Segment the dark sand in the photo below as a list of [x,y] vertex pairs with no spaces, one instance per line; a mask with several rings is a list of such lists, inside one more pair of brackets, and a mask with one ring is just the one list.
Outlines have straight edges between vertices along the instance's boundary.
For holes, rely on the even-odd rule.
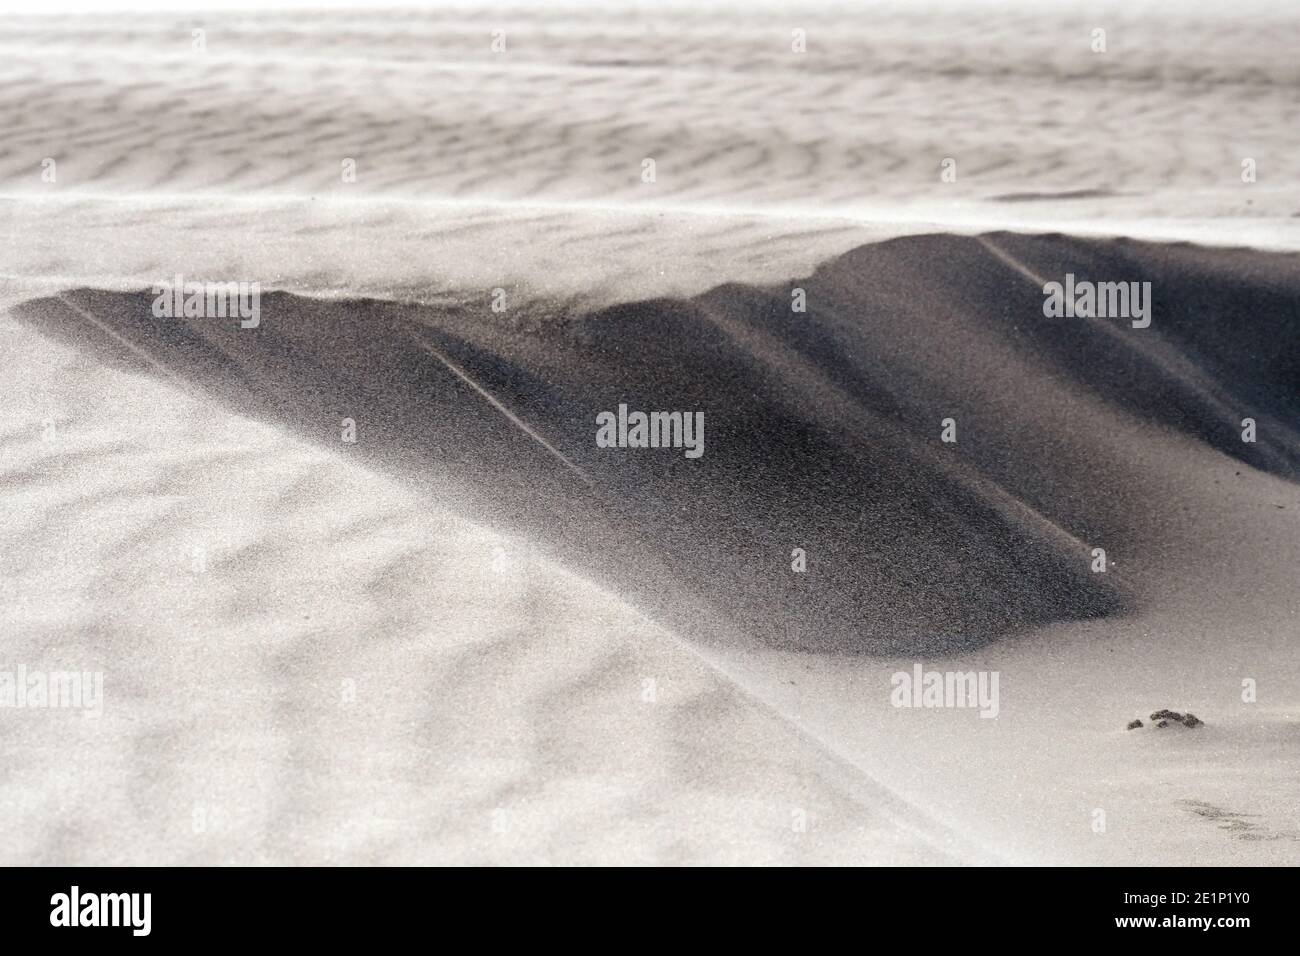
[[[1128,557],[1162,547],[1161,527],[1178,504],[1145,496],[1139,461],[1116,452],[1115,438],[1144,420],[1285,478],[1300,477],[1300,256],[1171,245],[996,234],[981,237],[923,236],[865,246],[825,264],[812,277],[769,287],[726,285],[689,300],[654,299],[579,316],[537,301],[493,314],[489,292],[434,308],[379,301],[328,302],[279,293],[263,295],[261,327],[243,331],[234,320],[154,318],[150,295],[83,290],[23,304],[14,314],[43,334],[90,349],[106,362],[177,378],[247,413],[356,455],[474,518],[525,536],[541,551],[597,580],[685,635],[700,640],[855,653],[956,651],[1047,623],[1123,614],[1135,608],[1143,586],[1120,567],[1105,575],[1090,573],[1093,546]],[[1134,330],[1122,319],[1044,318],[1040,278],[1060,280],[1066,271],[1099,281],[1151,281],[1154,301],[1152,327]],[[594,416],[621,403],[641,410],[703,410],[706,454],[693,461],[670,449],[599,449]],[[357,421],[357,444],[341,445],[338,431],[344,417]],[[1259,442],[1242,443],[1240,420],[1257,419]],[[941,419],[958,422],[958,443],[940,442]],[[791,312],[791,288],[806,289],[808,313]],[[791,572],[791,549],[808,554],[808,574]]]

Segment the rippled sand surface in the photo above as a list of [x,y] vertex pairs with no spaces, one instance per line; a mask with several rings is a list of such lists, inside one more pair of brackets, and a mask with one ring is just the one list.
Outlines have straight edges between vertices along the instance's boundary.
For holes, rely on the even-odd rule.
[[[763,281],[805,273],[824,258],[875,238],[906,232],[1016,224],[1296,247],[1300,130],[1295,50],[1300,16],[1278,4],[1136,6],[888,4],[856,5],[455,6],[441,11],[96,15],[0,19],[3,142],[0,146],[0,195],[13,224],[4,237],[4,273],[36,280],[156,281],[160,270],[247,276],[306,290],[410,296],[452,288],[513,286],[606,301],[671,292],[698,293],[724,280]],[[44,158],[57,161],[58,184],[40,180]],[[1257,182],[1242,184],[1241,162],[1256,161]],[[1092,52],[1092,30],[1106,29],[1106,53]],[[341,181],[345,159],[356,160],[356,182]],[[655,160],[655,182],[642,182],[643,160]],[[956,182],[940,179],[945,159],[955,161]],[[793,52],[795,30],[804,30],[806,53]],[[493,31],[503,31],[505,52],[493,53]],[[195,51],[192,30],[203,30],[204,52]]]
[[[1279,6],[885,5],[445,8],[439,11],[92,15],[0,18],[0,420],[0,667],[103,672],[103,712],[0,708],[0,863],[1296,863],[1299,507],[1297,350],[1300,16]],[[1152,281],[1161,307],[1148,337],[1119,324],[1043,325],[1039,279],[1069,271]],[[599,453],[591,417],[629,397],[653,407],[705,407],[710,441],[702,462]],[[263,326],[152,320],[149,286],[176,276],[262,283]],[[890,707],[890,675],[916,664],[1002,674],[1000,717]],[[1201,730],[1126,734],[1123,724],[1166,705],[1201,715]],[[1099,540],[1115,565],[1106,577],[1086,570]],[[943,416],[960,420],[957,446],[936,441]],[[808,548],[812,574],[789,573],[793,546]],[[1259,420],[1259,443],[1238,441],[1243,416]],[[808,314],[787,309],[794,286],[809,294]]]

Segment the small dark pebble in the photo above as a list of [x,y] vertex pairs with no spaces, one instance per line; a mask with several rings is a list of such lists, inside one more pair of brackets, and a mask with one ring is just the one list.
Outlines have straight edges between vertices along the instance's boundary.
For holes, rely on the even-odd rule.
[[[1162,709],[1151,714],[1150,719],[1156,728],[1166,728],[1172,723],[1177,723],[1187,728],[1192,728],[1203,726],[1204,722],[1191,713],[1182,714],[1178,712],[1166,709]],[[1140,719],[1135,719],[1128,724],[1126,729],[1131,730],[1140,728],[1144,726]]]

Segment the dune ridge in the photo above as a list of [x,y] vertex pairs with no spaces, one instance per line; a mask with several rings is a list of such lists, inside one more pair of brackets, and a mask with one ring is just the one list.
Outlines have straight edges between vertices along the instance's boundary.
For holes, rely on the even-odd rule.
[[[1297,327],[1300,151],[1298,12],[1264,0],[1107,5],[939,0],[492,4],[455,0],[436,9],[217,10],[0,17],[0,338],[10,365],[0,384],[0,625],[7,666],[103,670],[105,712],[0,710],[0,858],[19,863],[1295,863],[1299,659],[1294,652],[1300,509]],[[1153,326],[1042,316],[1042,285],[1064,277],[1152,283]],[[151,285],[174,278],[262,283],[262,326],[150,315]],[[703,412],[705,455],[596,446],[596,415],[618,408]],[[917,667],[1001,674],[997,720],[964,708],[897,708],[891,675]],[[1126,733],[1128,720],[1164,707],[1194,711],[1206,724],[1183,736]]]
[[[263,326],[247,331],[228,321],[154,319],[150,295],[73,291],[65,299],[109,326],[109,335],[54,298],[16,308],[20,320],[133,370],[176,375],[248,413],[335,446],[343,417],[357,421],[355,453],[418,487],[445,475],[465,512],[518,532],[694,638],[840,652],[953,651],[1044,623],[1117,614],[1133,608],[1141,580],[1089,572],[1092,546],[1130,557],[1161,544],[1159,504],[1141,499],[1141,474],[1107,447],[1107,432],[1155,425],[1293,480],[1298,474],[1296,329],[1285,318],[1300,294],[1296,256],[1003,234],[980,237],[927,236],[864,246],[780,287],[723,286],[694,299],[631,303],[575,317],[534,304],[498,315],[481,305],[417,306],[375,301],[321,302],[276,292],[263,297]],[[1061,271],[1153,282],[1155,319],[1150,330],[1096,320],[1043,318],[1043,295],[989,245],[1045,275]],[[632,408],[704,410],[707,451],[697,462],[673,451],[597,449],[594,416],[622,403]],[[1259,441],[1241,443],[1239,416],[1258,419]],[[958,443],[940,443],[941,418],[957,421]],[[812,574],[791,572],[794,548],[805,549]],[[796,285],[808,295],[807,314],[789,308]]]

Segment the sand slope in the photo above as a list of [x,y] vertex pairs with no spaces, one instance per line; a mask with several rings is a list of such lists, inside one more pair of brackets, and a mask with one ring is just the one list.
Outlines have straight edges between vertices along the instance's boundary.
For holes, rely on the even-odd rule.
[[[709,842],[716,820],[685,836],[666,805],[706,793],[726,815],[789,771],[805,783],[818,765],[855,800],[886,816],[843,860],[926,859],[1044,861],[1292,860],[1299,837],[1286,822],[1294,663],[1287,664],[1297,540],[1295,327],[1284,319],[1299,290],[1295,256],[1006,235],[902,239],[853,251],[802,280],[810,311],[789,312],[789,287],[722,287],[690,301],[656,300],[573,317],[560,309],[496,315],[477,302],[425,306],[268,296],[256,331],[227,320],[154,318],[149,295],[78,291],[11,309],[13,345],[30,359],[12,431],[6,499],[31,516],[13,527],[8,626],[37,661],[43,634],[56,633],[138,687],[140,717],[167,749],[201,748],[208,774],[240,780],[291,761],[272,788],[318,836],[291,848],[266,835],[235,859],[773,860],[800,853],[762,829],[725,850]],[[784,752],[783,734],[812,765],[762,764],[720,776],[662,750],[682,743],[640,699],[646,671],[714,688],[685,734],[708,738],[699,760],[738,753],[754,725],[754,755]],[[888,707],[889,673],[916,663],[1002,671],[1006,696],[999,720]],[[1063,269],[1153,282],[1153,323],[1043,318],[1037,276]],[[616,405],[706,409],[706,455],[595,448],[594,413]],[[256,669],[250,692],[280,702],[290,716],[231,737],[237,753],[210,752],[231,711],[157,728],[177,692],[203,702],[246,679],[228,668],[231,646]],[[1148,705],[1196,708],[1211,724],[1196,738],[1136,739],[1118,729]],[[388,803],[441,822],[383,845],[355,814]],[[419,790],[391,762],[437,765],[440,780],[497,774],[498,789]],[[534,831],[505,849],[473,828],[485,813],[500,826],[517,798],[532,806]],[[382,693],[364,727],[334,693],[376,668]],[[210,645],[221,665],[180,657],[170,680],[153,641],[171,634]],[[387,784],[319,788],[326,765],[351,773],[377,746]],[[79,785],[17,777],[13,792],[31,814]],[[189,547],[216,536],[214,575],[175,587]],[[650,831],[628,830],[628,799],[665,774]],[[155,751],[128,758],[99,739],[85,754],[120,762],[91,776],[99,782],[161,759]],[[571,841],[557,798],[602,818],[592,841]],[[629,766],[622,716],[662,742]],[[139,857],[212,859],[172,833]],[[72,552],[113,569],[106,579],[67,565],[67,537],[91,542]],[[1258,708],[1230,704],[1246,674],[1270,687]],[[157,792],[168,813],[204,803],[177,782]],[[1112,809],[1112,839],[1098,842],[1087,824],[1095,803]],[[1207,785],[1206,770],[1232,763],[1252,785]],[[82,427],[80,392],[104,397],[99,426]],[[138,666],[122,663],[122,633],[147,635]],[[1238,414],[1258,418],[1260,442],[1238,447]],[[621,594],[631,607],[558,570],[556,560]],[[37,441],[32,422],[56,408],[54,443]],[[62,844],[31,848],[31,859],[81,859]],[[9,744],[17,765],[33,751],[28,723]],[[1243,822],[1218,843],[1200,827],[1232,817]],[[938,417],[957,417],[959,442],[939,443]],[[512,533],[501,539],[445,512],[446,507]],[[1087,571],[1098,542],[1113,562],[1106,576]],[[808,549],[810,574],[789,571],[792,546]],[[1150,796],[1152,766],[1163,765],[1168,793]],[[357,444],[339,442],[342,417],[358,422]],[[143,799],[139,785],[121,782],[123,807]],[[432,735],[404,742],[413,716]],[[236,802],[254,821],[271,811]],[[1074,696],[1100,679],[1107,693]]]
[[[1163,507],[1143,493],[1144,478],[1115,437],[1152,422],[1293,479],[1299,459],[1295,325],[1288,319],[1300,292],[1297,258],[999,235],[902,239],[856,251],[776,290],[724,287],[693,300],[630,304],[577,319],[535,307],[493,314],[487,294],[441,308],[268,297],[257,330],[226,320],[154,318],[150,296],[83,292],[18,307],[14,315],[114,362],[195,382],[233,407],[334,444],[344,417],[358,422],[360,454],[421,487],[445,474],[467,512],[519,531],[685,633],[809,649],[930,651],[973,646],[1037,624],[1116,613],[1126,607],[1127,561],[1115,575],[1090,573],[1093,546],[1128,556],[1165,545]],[[1043,318],[1041,285],[1025,274],[1066,272],[1153,283],[1153,327],[1137,330],[1121,319]],[[596,415],[624,403],[630,408],[704,411],[707,449],[698,461],[670,449],[601,449],[595,445]],[[793,548],[805,549],[817,573],[791,574]],[[1259,441],[1242,443],[1240,422],[1256,418]],[[791,288],[806,289],[808,312],[793,312]],[[939,441],[945,418],[957,421],[957,443]]]
[[[105,712],[0,711],[0,861],[17,863],[396,862],[1296,863],[1299,511],[1297,259],[1258,250],[1300,250],[1297,13],[1274,4],[857,4],[451,5],[439,10],[0,17],[0,334],[10,370],[0,379],[1,665],[91,667],[106,673]],[[1154,284],[1153,328],[1041,317],[1041,281],[1067,272]],[[706,456],[597,450],[593,416],[618,404],[706,410]],[[916,665],[1001,671],[1001,716],[891,708],[889,675]],[[263,283],[264,326],[152,319],[148,287],[175,276]],[[1123,724],[1162,706],[1196,711],[1207,726],[1185,736],[1125,734]],[[938,442],[940,419],[957,418],[958,444]],[[1095,546],[1108,549],[1107,575],[1087,571]],[[809,573],[790,573],[793,547],[808,549]],[[1259,442],[1239,441],[1244,416],[1258,420]],[[356,445],[339,441],[343,417],[358,422]],[[808,313],[789,311],[794,286],[808,293]]]
[[99,670],[105,675],[103,716],[44,709],[0,710],[0,836],[5,864],[643,862],[949,862],[972,855],[965,841],[901,802],[722,676],[675,638],[620,601],[542,559],[528,544],[471,523],[355,464],[346,448],[321,449],[148,377],[107,369],[95,354],[68,350],[10,324],[0,333],[14,362],[3,420],[2,668]]

